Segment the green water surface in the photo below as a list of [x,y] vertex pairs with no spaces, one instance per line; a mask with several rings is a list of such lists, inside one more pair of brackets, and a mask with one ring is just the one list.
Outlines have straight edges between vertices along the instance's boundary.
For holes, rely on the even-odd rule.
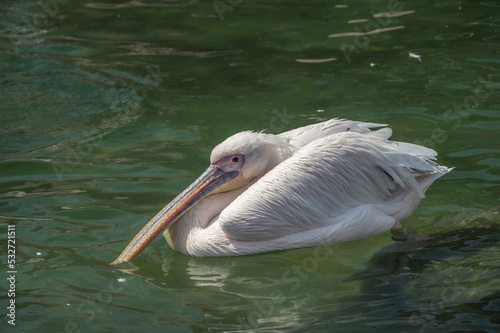
[[[33,0],[29,1],[1,1],[0,8],[0,325],[2,332],[464,332],[500,332],[500,2],[494,1],[451,0],[433,1],[191,1]],[[250,129],[275,133],[337,117],[390,124],[394,140],[423,144],[439,152],[439,162],[455,169],[432,186],[414,215],[403,223],[426,237],[420,241],[394,242],[387,233],[348,243],[241,257],[221,258],[191,258],[170,250],[160,238],[131,263],[113,269],[108,266],[149,219],[207,167],[211,148],[233,133]],[[8,245],[15,245],[15,263],[9,268]],[[8,316],[10,301],[15,300],[15,321]],[[15,296],[9,292],[12,274],[15,279]]]

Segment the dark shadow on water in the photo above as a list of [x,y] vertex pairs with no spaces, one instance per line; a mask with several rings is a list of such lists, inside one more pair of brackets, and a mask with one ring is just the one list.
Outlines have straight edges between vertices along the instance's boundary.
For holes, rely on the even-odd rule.
[[338,319],[349,317],[356,313],[356,320],[371,331],[382,332],[498,332],[500,328],[500,300],[499,283],[493,275],[498,274],[500,249],[500,226],[493,224],[480,227],[463,229],[440,234],[430,235],[430,239],[395,243],[374,254],[365,271],[350,277],[347,281],[363,281],[360,296],[348,296],[334,302],[345,302],[352,305],[331,314],[331,319],[318,324],[319,330],[334,326],[339,330],[343,325]]

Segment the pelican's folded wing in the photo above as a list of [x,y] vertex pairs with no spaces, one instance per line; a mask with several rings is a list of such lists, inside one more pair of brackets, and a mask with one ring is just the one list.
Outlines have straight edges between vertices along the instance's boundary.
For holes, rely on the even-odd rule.
[[335,135],[316,139],[295,152],[292,156],[274,168],[233,201],[219,216],[219,222],[222,229],[231,239],[249,241],[272,239],[293,233],[340,223],[347,223],[342,220],[342,216],[353,216],[356,209],[376,209],[402,193],[410,193],[418,203],[425,190],[415,179],[424,175],[433,175],[431,182],[450,170],[422,157],[398,150],[398,146],[386,141],[383,137],[352,132],[345,132]]

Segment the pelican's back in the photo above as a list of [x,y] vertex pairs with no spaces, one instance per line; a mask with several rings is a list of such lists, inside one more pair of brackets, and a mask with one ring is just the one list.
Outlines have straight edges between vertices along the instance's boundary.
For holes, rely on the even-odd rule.
[[[295,129],[279,134],[278,136],[294,146],[300,148],[313,141],[325,137],[330,136],[344,132],[353,132],[374,135],[372,134],[381,131],[372,132],[369,128],[374,128],[387,126],[387,124],[370,123],[348,120],[335,118],[318,124],[313,124]],[[390,137],[392,132],[389,128],[382,129],[383,135],[386,139]]]

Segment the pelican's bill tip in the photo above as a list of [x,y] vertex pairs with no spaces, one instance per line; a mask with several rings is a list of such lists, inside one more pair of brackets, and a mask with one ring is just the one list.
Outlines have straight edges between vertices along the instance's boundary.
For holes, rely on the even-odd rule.
[[111,267],[112,267],[119,264],[123,263],[125,260],[121,260],[117,259],[115,260],[108,265]]

